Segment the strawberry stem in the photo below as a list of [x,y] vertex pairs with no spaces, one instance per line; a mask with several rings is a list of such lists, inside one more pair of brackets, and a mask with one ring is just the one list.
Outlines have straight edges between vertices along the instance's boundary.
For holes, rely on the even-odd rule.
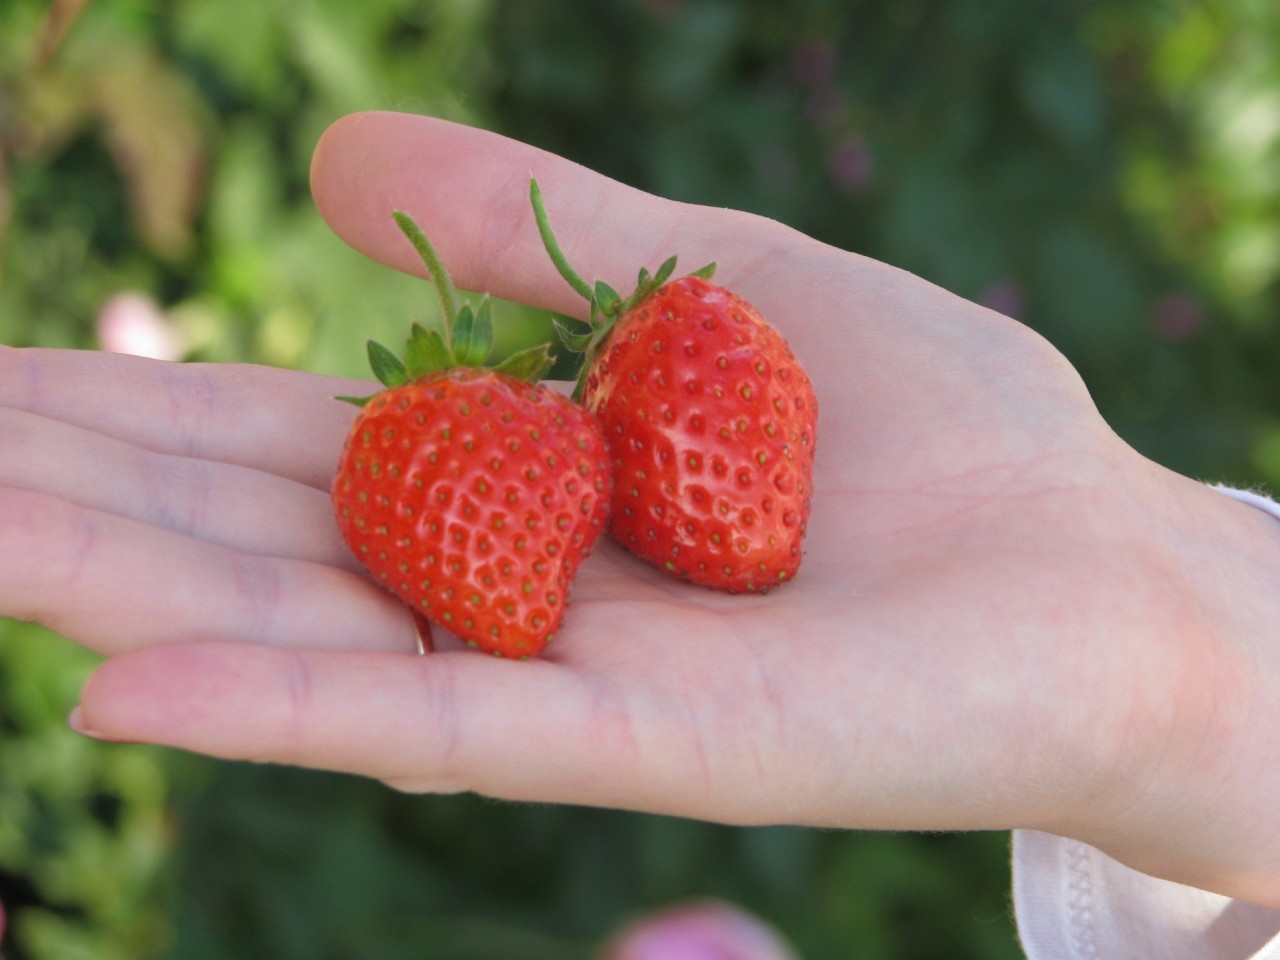
[[569,263],[558,243],[549,222],[539,186],[536,179],[530,178],[530,197],[540,235],[550,258],[560,274],[573,289],[590,302],[596,295],[596,288],[584,279]]
[[[412,324],[403,359],[379,343],[368,340],[368,354],[370,365],[379,381],[388,388],[395,388],[442,370],[458,367],[489,369],[535,384],[548,374],[554,362],[549,343],[544,343],[516,352],[495,365],[487,365],[494,341],[493,302],[486,296],[475,306],[463,302],[439,256],[421,228],[409,214],[395,209],[392,217],[416,250],[437,291],[443,314],[443,329],[426,329],[416,322]],[[372,397],[341,396],[336,398],[362,408]]]
[[[675,256],[668,257],[652,275],[645,267],[639,271],[636,287],[625,299],[605,281],[588,282],[569,264],[552,231],[538,182],[530,178],[530,199],[539,233],[547,253],[560,274],[573,289],[587,300],[589,305],[589,332],[582,334],[576,333],[563,323],[555,321],[555,328],[564,346],[572,352],[581,353],[583,358],[573,396],[574,401],[581,400],[591,366],[614,325],[640,303],[664,285],[674,273],[677,261]],[[692,275],[709,280],[715,269],[712,262]]]
[[453,330],[461,308],[461,301],[457,290],[437,253],[425,234],[413,218],[405,212],[394,210],[393,216],[398,226],[412,244],[419,255],[438,293],[445,322],[446,340],[451,346]]

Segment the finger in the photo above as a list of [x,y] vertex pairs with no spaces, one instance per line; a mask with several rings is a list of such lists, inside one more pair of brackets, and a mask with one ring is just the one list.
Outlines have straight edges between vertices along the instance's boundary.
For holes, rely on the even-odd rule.
[[0,487],[0,614],[35,621],[96,651],[107,653],[154,644],[217,638],[269,645],[392,650],[413,650],[412,627],[403,605],[359,575],[322,564],[253,555],[154,528],[132,520],[78,506],[43,493]]
[[785,259],[787,272],[803,272],[802,254],[819,250],[822,246],[774,222],[740,212],[699,207],[666,200],[626,186],[552,154],[496,134],[428,117],[374,111],[346,117],[329,127],[317,147],[310,176],[317,207],[339,236],[371,257],[407,272],[423,273],[415,254],[395,225],[390,212],[399,207],[419,218],[460,287],[579,315],[585,306],[555,271],[539,240],[528,197],[530,177],[538,179],[552,224],[569,260],[588,280],[605,279],[623,291],[633,286],[639,266],[653,268],[674,253],[687,271],[717,260],[721,277],[734,281],[774,273],[774,261]]
[[177,364],[123,355],[83,351],[20,349],[0,345],[0,405],[73,424],[152,451],[236,464],[286,477],[324,490],[329,487],[343,438],[356,411],[333,398],[338,395],[371,391],[368,384],[264,367],[226,364]]
[[277,475],[230,464],[149,451],[76,426],[10,408],[0,408],[0,485],[42,492],[92,510],[111,513],[192,538],[222,544],[243,552],[298,559],[356,569],[354,559],[343,545],[332,520],[332,506],[326,492]]
[[[162,744],[221,758],[276,762],[366,775],[405,790],[440,792],[472,791],[498,798],[542,802],[569,802],[719,817],[734,816],[739,807],[707,788],[705,762],[671,725],[632,720],[624,704],[548,659],[520,662],[480,656],[470,651],[444,652],[416,658],[387,654],[299,651],[200,643],[135,651],[104,662],[85,686],[76,723],[104,739]],[[755,802],[748,791],[741,806]]]
[[811,377],[819,397],[851,400],[823,406],[830,429],[853,432],[861,422],[902,415],[902,409],[935,410],[937,402],[919,400],[921,378],[959,377],[959,390],[994,379],[988,340],[1020,325],[969,304],[904,271],[821,244],[775,222],[742,212],[674,202],[628,187],[565,159],[493,133],[427,117],[393,113],[361,113],[338,120],[321,138],[312,161],[311,183],[317,206],[336,233],[359,251],[398,269],[421,274],[424,270],[390,214],[399,207],[418,217],[459,286],[581,317],[586,306],[557,273],[541,244],[527,195],[530,176],[538,179],[553,227],[570,262],[587,280],[604,279],[623,292],[632,289],[639,266],[655,267],[674,252],[686,271],[717,262],[717,279],[751,301],[786,338]]
[[[443,792],[487,788],[497,796],[514,790],[484,781],[495,773],[514,782],[540,776],[535,769],[563,752],[552,746],[578,699],[562,672],[545,662],[513,663],[461,652],[417,657],[353,653],[340,658],[212,643],[128,653],[102,664],[84,689],[76,722],[102,738],[161,743],[223,758],[284,762],[315,768],[354,772],[401,785]],[[538,703],[536,724],[526,711],[534,700]]]

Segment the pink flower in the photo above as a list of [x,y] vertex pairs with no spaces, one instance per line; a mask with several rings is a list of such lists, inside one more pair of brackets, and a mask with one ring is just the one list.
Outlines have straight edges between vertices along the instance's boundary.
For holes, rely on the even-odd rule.
[[1019,318],[1025,307],[1025,298],[1021,286],[1014,281],[1005,279],[993,282],[983,289],[977,300],[981,305],[1015,319]]
[[1204,328],[1207,319],[1204,310],[1196,299],[1189,295],[1180,293],[1169,293],[1157,298],[1152,311],[1151,322],[1156,334],[1162,339],[1173,342],[1180,342],[1195,336]]
[[676,907],[647,917],[624,929],[604,952],[602,960],[799,960],[775,931],[756,918],[732,906],[713,900]]
[[108,352],[127,354],[165,360],[178,360],[183,352],[179,335],[170,325],[158,304],[144,293],[122,292],[111,296],[101,307],[96,322],[97,336],[102,349]]
[[826,161],[828,175],[834,185],[842,194],[849,195],[855,194],[868,184],[874,174],[874,158],[865,140],[855,134],[847,134],[834,144],[829,150]]

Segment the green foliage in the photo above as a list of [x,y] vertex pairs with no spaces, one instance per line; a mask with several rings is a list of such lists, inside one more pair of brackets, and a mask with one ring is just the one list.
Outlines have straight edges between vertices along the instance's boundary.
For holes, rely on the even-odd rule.
[[1029,323],[1068,353],[1114,427],[1147,454],[1184,472],[1280,485],[1273,450],[1280,393],[1277,297],[1280,293],[1280,82],[1280,9],[1242,0],[1208,6],[1118,2],[1025,4],[1007,0],[909,0],[905,3],[739,0],[616,2],[589,5],[509,0],[496,6],[490,116],[495,126],[637,185],[681,199],[746,208],[781,220],[827,242],[893,263]]
[[[193,359],[256,361],[364,377],[366,339],[400,340],[407,317],[440,325],[423,283],[362,260],[329,233],[307,197],[308,157],[324,126],[345,112],[373,107],[430,113],[493,127],[673,198],[753,209],[837,245],[894,263],[1027,322],[1068,353],[1116,429],[1152,457],[1191,475],[1280,484],[1280,7],[1251,0],[1178,5],[1122,0],[1028,4],[1011,0],[792,0],[364,0],[95,0],[89,3],[12,0],[0,5],[0,342],[91,347],[100,305],[119,291],[140,290],[155,301]],[[997,960],[1017,956],[1008,910],[1005,838],[993,835],[929,837],[727,828],[624,813],[499,804],[468,797],[409,798],[351,778],[181,758],[164,752],[85,743],[64,725],[92,659],[38,628],[0,621],[0,894],[14,917],[9,960],[304,957],[584,958],[623,920],[689,896],[722,895],[779,924],[809,960],[855,956]],[[548,317],[496,302],[498,356],[549,337]]]
[[514,805],[465,796],[423,798],[399,795],[373,784],[330,774],[225,767],[211,787],[178,802],[185,830],[176,885],[183,892],[171,957],[187,960],[230,956],[282,960],[412,957],[421,960],[492,960],[515,956],[532,960],[592,960],[596,946],[625,921],[674,902],[711,895],[729,899],[782,926],[807,960],[842,960],[855,951],[885,957],[964,957],[1011,960],[1019,955],[1009,929],[1005,840],[992,835],[907,837],[884,834],[842,835],[795,828],[740,829],[610,811]]
[[172,773],[157,750],[96,746],[68,730],[66,716],[93,659],[51,633],[30,625],[2,624],[0,635],[0,895],[12,919],[19,951],[5,956],[91,960],[129,960],[156,955],[170,936],[162,901],[174,838],[168,803]]

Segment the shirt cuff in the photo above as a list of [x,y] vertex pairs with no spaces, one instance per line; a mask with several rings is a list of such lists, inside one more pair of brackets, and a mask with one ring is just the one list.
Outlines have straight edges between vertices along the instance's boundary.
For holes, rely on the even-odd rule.
[[1019,938],[1028,960],[1109,960],[1115,958],[1174,960],[1280,960],[1280,912],[1139,873],[1121,864],[1085,843],[1024,829],[1013,834],[1013,898]]

